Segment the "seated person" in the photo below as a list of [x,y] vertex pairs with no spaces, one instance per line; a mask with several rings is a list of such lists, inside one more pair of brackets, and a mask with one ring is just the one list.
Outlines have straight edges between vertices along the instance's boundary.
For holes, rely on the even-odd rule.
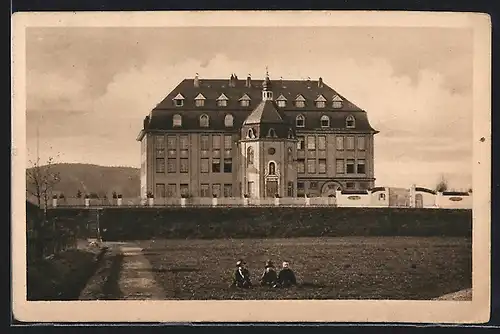
[[262,286],[272,286],[274,287],[277,281],[277,276],[276,271],[272,262],[273,261],[268,260],[265,265],[265,269],[261,277],[260,282]]
[[245,266],[245,262],[243,260],[239,260],[236,265],[237,267],[233,273],[233,277],[232,286],[235,286],[239,288],[248,288],[252,286],[250,278],[250,274],[248,270]]
[[290,269],[288,261],[284,261],[282,265],[283,267],[281,271],[279,272],[278,277],[278,282],[279,286],[284,287],[289,287],[297,284],[296,279],[294,272]]

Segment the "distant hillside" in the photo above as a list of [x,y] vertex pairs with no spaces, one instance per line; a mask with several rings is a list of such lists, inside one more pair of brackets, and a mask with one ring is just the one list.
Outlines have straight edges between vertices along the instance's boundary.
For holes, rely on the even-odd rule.
[[87,164],[67,163],[55,164],[53,167],[54,172],[59,172],[61,180],[54,189],[54,193],[62,193],[67,197],[75,197],[79,189],[84,194],[88,193],[107,194],[109,197],[113,191],[126,197],[136,197],[140,195],[140,171],[138,168],[126,167],[112,167]]

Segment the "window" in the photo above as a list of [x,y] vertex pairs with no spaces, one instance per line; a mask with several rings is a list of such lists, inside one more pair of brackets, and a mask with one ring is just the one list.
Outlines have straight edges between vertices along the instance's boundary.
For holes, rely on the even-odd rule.
[[234,118],[231,114],[227,114],[224,119],[224,123],[225,127],[233,127]]
[[311,189],[316,190],[318,187],[318,183],[315,181],[311,181],[309,184],[309,189]]
[[215,173],[220,173],[221,170],[220,165],[221,163],[220,158],[213,158],[212,161],[212,172]]
[[176,136],[170,136],[172,135],[168,136],[167,137],[167,148],[169,151],[172,150],[176,150],[177,146],[177,140]]
[[382,193],[378,195],[378,199],[382,201],[384,201],[386,198],[385,193]]
[[354,137],[352,136],[347,136],[346,139],[346,149],[349,150],[353,150],[355,149],[354,145],[355,145]]
[[274,129],[275,128],[270,128],[268,132],[268,136],[267,134],[268,137],[274,137],[272,138],[276,137],[276,133]]
[[189,184],[180,184],[180,191],[181,195],[185,196],[189,195]]
[[217,197],[221,197],[221,185],[219,184],[213,184],[212,187],[212,194]]
[[176,107],[182,107],[183,105],[183,103],[184,101],[180,99],[176,99],[175,101],[174,99],[174,103]]
[[276,175],[276,166],[275,162],[270,162],[269,165],[269,175]]
[[294,162],[293,161],[293,151],[291,147],[290,146],[287,150],[287,159],[288,163]]
[[218,100],[217,102],[217,106],[220,107],[226,107],[227,105],[227,100]]
[[173,127],[178,127],[182,126],[182,119],[181,115],[177,114],[173,115]]
[[296,118],[296,127],[304,127],[305,125],[305,117],[302,115],[298,115]]
[[308,150],[316,150],[316,141],[315,136],[307,136],[307,144]]
[[165,196],[165,184],[156,184],[155,191],[155,197],[160,198],[164,198]]
[[253,129],[251,127],[249,130],[248,128],[247,137],[247,138],[251,138],[252,139],[256,137]]
[[326,172],[326,159],[319,159],[318,164],[319,162],[319,173],[321,174],[325,174]]
[[165,147],[165,136],[161,135],[156,135],[155,138],[155,145],[156,149],[164,149]]
[[176,195],[176,184],[168,184],[166,190],[166,197],[175,197]]
[[241,100],[240,103],[241,106],[244,107],[248,107],[250,105],[250,101],[248,100]]
[[323,101],[317,101],[316,103],[316,107],[319,108],[324,108],[325,106],[325,102]]
[[355,164],[354,159],[347,159],[346,168],[346,172],[347,174],[351,174],[355,173]]
[[305,137],[301,136],[297,137],[297,149],[300,150],[304,150],[305,146]]
[[225,158],[224,161],[224,173],[232,173],[232,159],[230,158]]
[[209,184],[201,184],[200,187],[200,196],[203,197],[211,197],[210,192],[210,188]]
[[363,136],[358,136],[357,139],[358,139],[357,142],[358,150],[365,150],[365,137]]
[[342,108],[342,102],[340,101],[333,101],[332,103],[332,107],[336,109],[338,109]]
[[201,173],[209,173],[209,159],[207,158],[202,158],[201,160],[200,169]]
[[344,137],[340,136],[336,136],[336,146],[337,150],[343,150],[344,148]]
[[180,149],[183,150],[188,150],[189,148],[189,139],[188,135],[181,135],[180,138]]
[[209,127],[209,116],[205,114],[203,114],[202,116],[201,114],[199,121],[200,127]]
[[196,99],[195,102],[196,107],[203,107],[204,105],[205,100],[203,99]]
[[311,174],[317,173],[316,172],[316,159],[308,159],[307,164],[307,172]]
[[253,147],[248,147],[247,152],[247,165],[253,165],[254,161],[254,152]]
[[180,161],[180,172],[183,173],[188,173],[189,169],[189,165],[188,160],[187,158],[181,158]]
[[297,172],[302,174],[305,173],[305,159],[297,159]]
[[253,181],[249,181],[248,183],[247,181],[247,191],[249,196],[252,197],[254,194],[254,183]]
[[347,182],[346,184],[346,188],[349,189],[354,189],[355,187],[355,183],[353,182]]
[[355,128],[355,118],[351,115],[346,118],[346,127],[349,128]]
[[277,103],[278,107],[282,107],[280,108],[286,107],[286,101],[284,100],[278,100]]
[[167,162],[167,172],[170,173],[176,173],[176,164],[177,160],[174,158],[169,158]]
[[203,151],[208,151],[209,149],[209,136],[207,135],[201,135],[200,140],[200,149]]
[[165,171],[165,159],[163,158],[156,158],[156,173],[164,173]]
[[326,136],[318,136],[318,149],[321,150],[326,150]]
[[321,124],[321,127],[329,127],[330,125],[330,118],[328,116],[324,115],[323,115],[320,120]]
[[234,196],[232,194],[232,184],[224,184],[224,197],[230,197]]
[[299,95],[295,100],[295,106],[299,108],[301,108],[305,107],[305,100],[303,96],[301,95]]
[[219,135],[212,135],[212,149],[215,150],[220,150],[221,148],[221,136]]
[[224,149],[227,150],[231,150],[232,148],[232,136],[230,135],[225,135],[224,138]]
[[342,159],[336,159],[336,173],[339,174],[344,174],[344,160]]
[[303,196],[305,195],[305,191],[304,182],[297,182],[297,196]]
[[293,186],[293,182],[289,181],[287,184],[287,196],[289,197],[293,197],[293,192],[294,188]]
[[363,159],[359,159],[357,162],[357,173],[360,174],[365,174],[366,172],[365,164],[365,160]]

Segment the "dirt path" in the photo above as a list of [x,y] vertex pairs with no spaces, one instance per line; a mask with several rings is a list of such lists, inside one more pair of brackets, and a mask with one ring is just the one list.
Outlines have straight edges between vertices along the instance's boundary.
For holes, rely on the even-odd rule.
[[118,285],[122,294],[122,299],[129,300],[155,300],[164,299],[165,295],[164,291],[155,280],[152,271],[152,266],[142,253],[142,249],[133,244],[125,244],[118,247],[123,255],[123,259],[122,268],[118,280]]

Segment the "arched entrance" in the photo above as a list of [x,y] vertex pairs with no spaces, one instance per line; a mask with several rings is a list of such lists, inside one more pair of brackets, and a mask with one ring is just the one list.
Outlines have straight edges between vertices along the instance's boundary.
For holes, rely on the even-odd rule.
[[335,181],[327,181],[322,187],[321,192],[321,196],[324,197],[336,197],[336,191],[338,190],[342,190],[342,188],[341,184]]

